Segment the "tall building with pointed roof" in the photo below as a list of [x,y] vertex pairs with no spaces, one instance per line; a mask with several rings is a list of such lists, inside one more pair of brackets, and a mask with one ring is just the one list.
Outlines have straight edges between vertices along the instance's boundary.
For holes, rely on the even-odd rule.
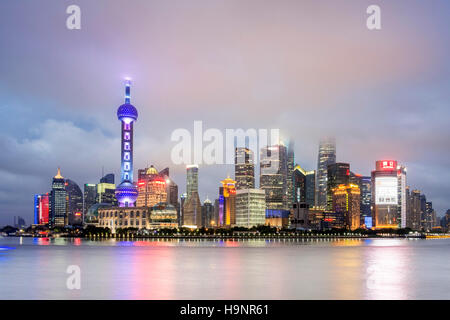
[[49,222],[49,227],[63,227],[68,223],[67,218],[67,196],[65,182],[64,178],[61,174],[60,168],[59,167],[57,173],[54,177],[52,183],[52,189],[50,193],[50,199]]

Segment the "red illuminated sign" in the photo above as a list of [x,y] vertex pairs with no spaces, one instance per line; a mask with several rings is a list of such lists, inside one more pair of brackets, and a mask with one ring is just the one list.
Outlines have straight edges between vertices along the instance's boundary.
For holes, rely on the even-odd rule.
[[380,160],[382,161],[377,161],[377,170],[396,170],[397,168],[397,161],[393,160]]
[[384,160],[386,161],[382,161],[382,168],[385,169],[394,169],[394,161],[390,160]]

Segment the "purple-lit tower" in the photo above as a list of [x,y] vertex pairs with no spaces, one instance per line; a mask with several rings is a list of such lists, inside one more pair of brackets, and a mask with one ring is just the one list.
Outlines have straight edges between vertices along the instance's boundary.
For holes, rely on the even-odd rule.
[[125,103],[118,108],[117,112],[117,116],[121,123],[122,128],[121,131],[121,184],[116,188],[115,195],[119,203],[119,207],[133,207],[138,196],[138,192],[136,187],[133,183],[133,123],[137,120],[138,116],[137,110],[130,102],[130,90],[131,82],[126,79]]

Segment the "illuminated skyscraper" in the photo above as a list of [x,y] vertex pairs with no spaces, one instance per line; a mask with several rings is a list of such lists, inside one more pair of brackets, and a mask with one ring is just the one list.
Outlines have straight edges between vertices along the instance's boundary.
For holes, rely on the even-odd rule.
[[214,227],[216,223],[215,224],[214,213],[214,207],[212,204],[211,200],[207,199],[206,199],[203,204],[202,209],[202,226],[207,227]]
[[184,224],[183,220],[184,214],[184,206],[187,196],[186,192],[180,195],[180,210],[178,220],[179,226],[183,225]]
[[223,226],[228,227],[233,227],[236,223],[236,181],[232,180],[232,179],[228,177],[221,182],[222,186],[219,191],[223,197],[223,212],[221,221]]
[[310,207],[314,207],[315,183],[315,171],[305,171],[300,165],[296,165],[293,172],[293,183],[294,203],[298,204],[301,203],[306,203]]
[[421,230],[421,217],[422,213],[421,208],[421,195],[420,190],[412,190],[409,195],[408,202],[407,218],[407,222],[406,226],[414,230]]
[[352,184],[340,184],[332,189],[332,211],[343,214],[344,216],[345,224],[348,229],[353,230],[360,228],[360,189],[358,185]]
[[58,168],[57,175],[53,179],[52,185],[52,189],[50,195],[50,210],[49,227],[60,227],[64,226],[67,222],[67,214],[66,207],[67,209],[65,183],[64,177],[61,174],[60,168]]
[[190,226],[194,226],[201,227],[202,223],[201,210],[201,204],[198,192],[198,165],[187,165],[187,193],[183,208],[183,225]]
[[293,180],[294,169],[295,165],[294,146],[294,142],[291,140],[288,145],[287,151],[286,166],[287,173],[286,184],[287,199],[286,200],[286,209],[290,210],[292,208],[295,198]]
[[96,185],[96,203],[101,203],[106,204],[117,205],[117,200],[115,194],[116,187],[114,183],[100,182],[100,183]]
[[138,196],[136,204],[137,207],[152,207],[160,203],[166,203],[168,197],[166,185],[166,179],[164,175],[159,173],[153,165],[148,168],[138,170]]
[[255,166],[254,161],[254,152],[247,148],[240,147],[235,149],[235,172],[236,188],[237,190],[242,189],[250,189],[255,187],[254,166]]
[[186,188],[187,197],[194,192],[198,192],[198,165],[189,165],[186,167],[187,171],[187,190]]
[[[362,218],[361,224],[367,224],[371,225],[371,221],[372,217],[371,212],[371,177],[367,176],[362,176],[361,179],[361,220]],[[369,220],[368,219],[366,223],[366,218],[370,219]]]
[[406,176],[407,171],[406,167],[402,166],[398,166],[397,168],[398,186],[398,204],[397,213],[399,220],[399,227],[404,228],[406,228],[407,222],[407,216],[406,218],[407,212],[407,202],[406,185],[407,181]]
[[374,227],[378,229],[387,228],[396,228],[400,227],[400,222],[401,218],[398,213],[399,211],[399,178],[397,165],[397,161],[393,160],[383,160],[379,161],[376,161],[376,170],[372,171],[371,179],[372,181],[372,222]]
[[83,208],[84,208],[83,212],[83,216],[86,217],[89,209],[92,206],[96,203],[96,195],[97,191],[96,188],[96,184],[84,184],[84,204]]
[[327,210],[332,210],[332,201],[333,189],[339,185],[343,184],[344,185],[348,185],[350,182],[350,165],[347,163],[334,163],[328,165],[327,170]]
[[69,179],[66,179],[65,185],[67,200],[67,209],[68,225],[81,225],[83,221],[83,195],[78,185],[73,181]]
[[433,210],[432,202],[426,202],[425,205],[425,211],[423,214],[422,223],[422,227],[425,231],[430,232],[436,225],[436,214],[434,208]]
[[130,87],[131,83],[128,79],[126,82],[125,103],[118,108],[117,112],[117,116],[121,123],[121,183],[117,188],[115,193],[120,207],[134,207],[138,195],[137,187],[133,184],[133,125],[139,116],[136,108],[130,104]]
[[265,224],[266,211],[265,198],[265,194],[264,190],[258,189],[242,189],[236,191],[236,226],[249,228]]
[[49,223],[49,193],[45,194],[35,195],[35,214],[34,223],[37,224],[45,225]]
[[336,144],[334,138],[323,138],[320,140],[319,147],[318,160],[316,176],[316,195],[315,199],[317,207],[326,208],[327,204],[327,183],[328,165],[336,163]]
[[288,198],[288,186],[287,179],[288,181],[287,158],[287,150],[285,146],[281,144],[278,145],[268,146],[261,148],[260,159],[260,188],[264,190],[266,194],[266,205],[267,209],[287,210],[289,205]]

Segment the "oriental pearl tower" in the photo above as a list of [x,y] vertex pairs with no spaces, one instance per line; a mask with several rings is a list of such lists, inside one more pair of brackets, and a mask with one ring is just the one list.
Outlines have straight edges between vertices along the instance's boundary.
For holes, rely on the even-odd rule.
[[130,102],[130,91],[131,81],[126,79],[125,86],[125,103],[118,108],[117,112],[117,116],[121,123],[121,184],[116,188],[115,195],[120,207],[134,207],[134,205],[138,196],[138,191],[136,187],[133,183],[133,125],[139,116],[137,110]]

